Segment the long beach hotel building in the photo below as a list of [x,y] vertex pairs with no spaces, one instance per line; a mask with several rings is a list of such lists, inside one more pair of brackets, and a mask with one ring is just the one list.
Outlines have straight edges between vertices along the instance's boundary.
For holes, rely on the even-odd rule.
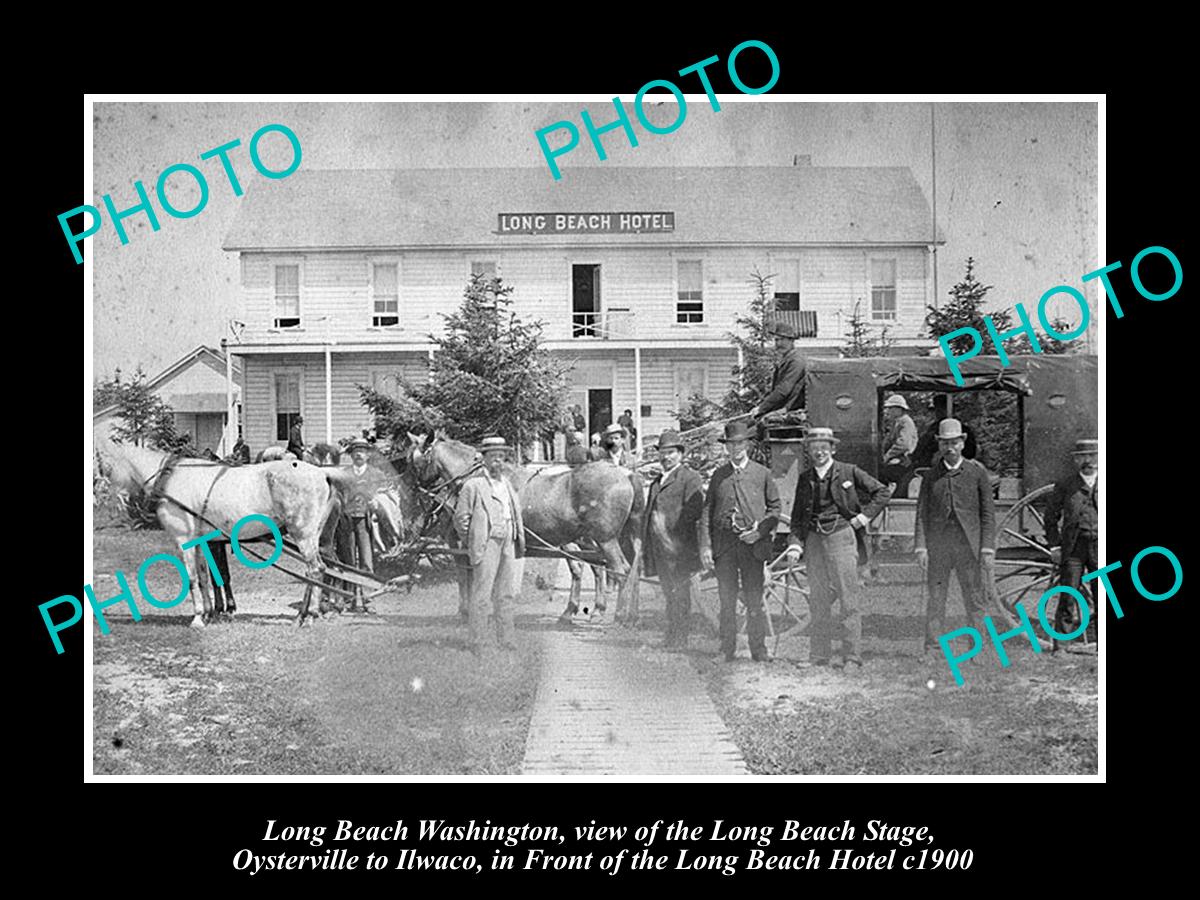
[[717,399],[726,392],[737,356],[727,336],[752,298],[751,271],[771,274],[778,315],[800,328],[799,345],[811,356],[835,356],[856,303],[871,325],[890,325],[900,353],[925,353],[932,343],[920,337],[926,305],[933,302],[931,255],[936,242],[929,206],[909,169],[796,166],[708,168],[576,167],[556,183],[544,168],[303,171],[248,191],[223,249],[240,253],[244,330],[229,348],[244,368],[243,428],[252,450],[285,442],[293,417],[303,414],[305,441],[338,440],[372,426],[356,384],[395,392],[398,377],[424,379],[442,314],[457,309],[471,272],[495,273],[515,288],[512,307],[523,320],[542,320],[546,348],[573,363],[570,403],[582,406],[592,433],[630,408],[646,436],[677,425],[674,412],[696,391]]

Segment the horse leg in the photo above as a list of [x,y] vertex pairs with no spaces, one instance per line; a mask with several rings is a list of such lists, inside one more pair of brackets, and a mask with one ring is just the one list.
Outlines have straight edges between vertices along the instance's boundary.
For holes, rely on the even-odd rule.
[[[326,571],[324,564],[320,557],[319,540],[319,534],[312,534],[303,536],[297,535],[297,544],[306,564],[306,575],[313,581],[319,584],[323,582]],[[299,625],[304,626],[306,618],[311,615],[310,610],[311,598],[314,586],[310,582],[306,587],[304,596],[299,613]]]
[[629,575],[630,567],[621,551],[620,542],[616,538],[601,543],[601,548],[605,556],[614,579],[618,584],[617,610],[614,619],[618,624],[629,620],[629,613],[627,607],[629,601],[628,592],[630,581]]
[[590,567],[592,571],[594,580],[595,599],[593,608],[596,615],[603,615],[607,609],[608,585],[609,583],[605,567],[601,565],[594,565]]
[[224,583],[224,614],[230,619],[236,611],[236,603],[232,591],[232,585],[230,573],[229,558],[230,546],[226,543],[219,543],[214,546],[214,556],[218,570]]
[[[581,563],[569,558],[566,562],[571,578],[571,585],[567,605],[560,617],[560,622],[569,622],[578,611],[581,592],[583,568]],[[563,549],[577,553],[579,549],[576,544],[566,544]]]
[[190,590],[193,602],[194,615],[190,625],[194,628],[201,628],[205,627],[207,617],[211,614],[211,601],[203,569],[197,564],[199,555],[202,551],[197,547],[190,552],[183,549],[183,544],[188,542],[187,536],[176,539],[180,549],[180,555],[184,563],[189,582]]

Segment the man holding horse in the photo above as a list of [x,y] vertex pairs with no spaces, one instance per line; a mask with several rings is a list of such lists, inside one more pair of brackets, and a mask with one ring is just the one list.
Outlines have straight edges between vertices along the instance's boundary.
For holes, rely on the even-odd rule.
[[455,508],[455,527],[465,542],[471,568],[470,599],[468,617],[471,648],[478,655],[491,640],[487,624],[489,602],[492,607],[499,644],[505,649],[515,650],[514,601],[517,566],[515,560],[525,555],[524,525],[518,493],[503,472],[502,467],[508,446],[503,437],[490,436],[484,438],[479,450],[483,459],[483,472],[463,482]]
[[700,476],[683,463],[684,446],[677,431],[667,430],[660,436],[657,447],[663,472],[650,486],[646,510],[644,546],[646,550],[644,569],[646,575],[658,575],[666,606],[666,633],[664,643],[665,649],[686,649],[692,596],[692,575],[702,569],[698,548],[701,543],[700,522],[704,506],[704,495]]
[[766,645],[766,622],[763,604],[764,562],[771,557],[773,536],[781,509],[778,489],[768,469],[748,458],[751,434],[745,422],[726,423],[723,439],[730,459],[714,472],[703,509],[700,535],[702,563],[706,569],[716,568],[720,601],[719,629],[721,649],[727,661],[735,659],[737,643],[736,608],[740,586],[747,611],[747,631],[752,658],[756,661],[771,662]]

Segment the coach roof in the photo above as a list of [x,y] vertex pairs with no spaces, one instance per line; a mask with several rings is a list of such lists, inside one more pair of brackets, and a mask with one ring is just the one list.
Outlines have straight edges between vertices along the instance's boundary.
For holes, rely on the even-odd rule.
[[[300,170],[283,180],[250,186],[223,246],[225,250],[369,249],[573,243],[815,245],[930,244],[931,214],[925,196],[908,168],[779,166],[773,167],[652,167],[576,166],[556,183],[543,168],[359,170]],[[637,234],[503,235],[496,233],[498,213],[612,213],[675,212],[674,232]]]

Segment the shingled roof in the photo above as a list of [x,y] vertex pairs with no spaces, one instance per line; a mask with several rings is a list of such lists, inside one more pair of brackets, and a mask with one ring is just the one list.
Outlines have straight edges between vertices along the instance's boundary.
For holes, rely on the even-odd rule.
[[[257,183],[248,190],[223,248],[229,250],[383,249],[533,244],[538,246],[636,241],[637,245],[670,244],[805,244],[810,245],[929,244],[932,217],[925,197],[908,167],[623,167],[602,165],[573,168],[556,182],[545,168],[361,170],[301,170],[282,180]],[[497,235],[498,213],[541,212],[581,213],[674,211],[675,232],[637,235]]]

